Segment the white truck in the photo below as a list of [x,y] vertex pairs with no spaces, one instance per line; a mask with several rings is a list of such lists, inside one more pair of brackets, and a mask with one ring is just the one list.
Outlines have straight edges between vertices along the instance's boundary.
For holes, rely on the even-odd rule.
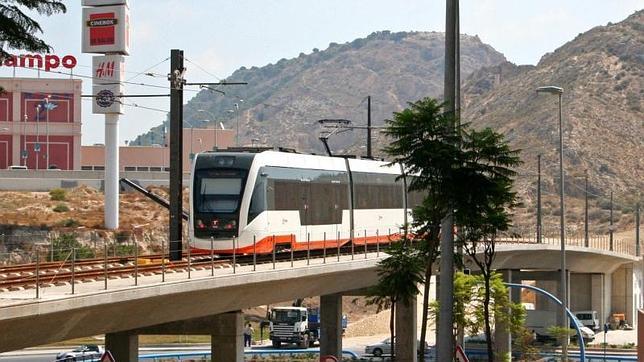
[[[550,340],[554,339],[554,336],[550,335],[549,330],[550,327],[558,325],[557,320],[557,312],[553,311],[533,310],[526,310],[526,315],[525,326],[528,331],[536,333],[538,340]],[[590,329],[584,326],[577,318],[573,318],[570,322],[570,328],[575,330],[573,322],[580,327],[580,329],[584,343],[592,342],[595,338],[595,333]],[[572,336],[576,336],[576,332],[575,334]]]
[[293,307],[273,307],[270,312],[270,323],[269,325],[270,339],[274,348],[280,348],[282,343],[295,343],[301,348],[307,348],[315,343],[319,338],[319,314],[317,308]]
[[595,331],[600,330],[601,328],[599,321],[598,315],[597,311],[591,310],[586,311],[578,311],[572,312],[582,324],[587,327]]

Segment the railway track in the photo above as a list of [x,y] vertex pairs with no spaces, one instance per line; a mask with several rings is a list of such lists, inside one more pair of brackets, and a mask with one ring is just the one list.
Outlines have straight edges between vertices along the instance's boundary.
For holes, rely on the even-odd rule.
[[[0,267],[0,293],[10,291],[29,289],[35,289],[37,283],[41,287],[47,287],[67,285],[73,282],[80,283],[102,281],[106,279],[130,278],[134,275],[143,276],[159,275],[169,271],[178,272],[186,272],[190,269],[194,270],[208,268],[233,268],[239,266],[277,262],[305,260],[309,258],[338,257],[338,249],[332,248],[324,250],[309,250],[292,251],[288,250],[272,254],[219,255],[201,254],[191,255],[180,261],[172,261],[162,258],[161,254],[139,256],[137,260],[133,257],[112,257],[100,259],[85,259],[74,261],[43,262],[38,264],[34,263]],[[357,246],[345,245],[339,249],[339,255],[351,255],[362,256],[366,252],[375,251],[385,246],[368,245],[366,249],[363,245]]]

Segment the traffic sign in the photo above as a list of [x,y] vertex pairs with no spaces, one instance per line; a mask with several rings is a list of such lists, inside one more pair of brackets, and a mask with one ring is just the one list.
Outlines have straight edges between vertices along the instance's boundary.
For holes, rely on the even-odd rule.
[[40,145],[40,143],[35,143],[34,146],[34,150],[35,152],[39,152],[41,148]]
[[100,362],[116,362],[110,351],[105,351],[101,357]]
[[469,360],[464,351],[460,345],[457,345],[456,348],[456,361],[461,362],[469,362]]

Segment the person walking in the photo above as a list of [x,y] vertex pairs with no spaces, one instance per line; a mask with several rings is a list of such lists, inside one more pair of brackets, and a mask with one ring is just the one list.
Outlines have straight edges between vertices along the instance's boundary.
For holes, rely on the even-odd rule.
[[246,327],[245,326],[243,330],[244,342],[244,347],[251,347],[252,341],[252,335],[254,331],[250,323],[248,323]]

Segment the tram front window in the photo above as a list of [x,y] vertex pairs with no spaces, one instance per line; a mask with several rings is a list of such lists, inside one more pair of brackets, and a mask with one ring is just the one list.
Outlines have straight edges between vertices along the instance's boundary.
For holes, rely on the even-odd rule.
[[236,211],[239,205],[242,180],[241,178],[202,178],[198,202],[196,206],[198,212],[218,213],[232,213]]

